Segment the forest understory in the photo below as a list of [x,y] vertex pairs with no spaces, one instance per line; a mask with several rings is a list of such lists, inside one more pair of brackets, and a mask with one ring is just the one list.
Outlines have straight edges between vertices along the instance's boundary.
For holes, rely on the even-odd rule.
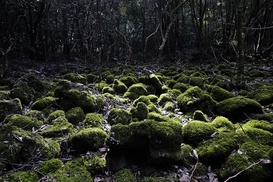
[[270,181],[273,177],[273,84],[273,75],[272,58],[245,61],[244,81],[236,84],[236,63],[225,59],[218,60],[211,54],[205,62],[199,54],[192,54],[186,60],[138,62],[91,63],[78,61],[49,62],[45,63],[28,60],[10,60],[8,70],[0,79],[0,181],[63,181],[125,182],[136,181],[146,182],[191,181],[196,182],[237,181],[244,182]]

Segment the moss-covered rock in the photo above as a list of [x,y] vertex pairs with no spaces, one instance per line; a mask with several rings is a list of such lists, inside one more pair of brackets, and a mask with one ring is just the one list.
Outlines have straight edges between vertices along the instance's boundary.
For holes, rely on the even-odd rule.
[[95,75],[91,73],[86,75],[86,79],[88,83],[92,83],[96,82],[96,81],[98,78],[99,77]]
[[196,120],[207,122],[209,122],[209,120],[206,114],[204,114],[201,110],[197,110],[195,111],[194,111],[193,115],[193,119]]
[[267,158],[268,151],[270,150],[271,146],[260,144],[261,143],[254,141],[256,140],[249,140],[245,142],[244,142],[240,147],[239,151],[243,154],[247,155],[251,160],[257,161],[263,158]]
[[132,118],[132,116],[130,112],[123,109],[113,108],[112,108],[109,113],[108,118],[109,125],[110,124],[112,125],[120,123],[122,124],[126,124],[130,123],[130,122]]
[[84,111],[83,112],[82,108],[78,107],[74,107],[67,111],[65,115],[66,115],[67,120],[71,123],[75,125],[78,124],[84,120],[85,116]]
[[0,122],[2,122],[4,120],[7,115],[12,114],[21,114],[22,112],[22,105],[20,99],[16,98],[15,99],[9,100],[0,100]]
[[240,144],[244,142],[245,136],[244,134],[238,134],[233,132],[229,132],[227,133],[219,133],[216,137],[209,140],[200,145],[196,148],[196,150],[199,156],[200,161],[206,164],[207,164],[211,165],[215,167],[220,167],[223,162],[225,161],[224,159],[228,157],[232,152],[233,151],[238,149]]
[[113,88],[116,94],[123,94],[127,91],[128,87],[121,81],[117,79],[115,79],[113,84]]
[[226,117],[230,119],[235,119],[237,120],[246,117],[246,115],[254,113],[263,113],[263,110],[261,105],[256,101],[248,98],[242,97],[234,97],[222,101],[218,103],[217,104],[216,108],[218,113],[221,115]]
[[62,168],[63,164],[63,162],[58,158],[54,158],[49,160],[42,162],[44,163],[39,164],[39,171],[44,175],[55,172],[57,170]]
[[142,182],[179,182],[179,179],[175,178],[169,178],[155,177],[145,177],[139,181]]
[[109,85],[104,81],[102,81],[100,82],[95,84],[95,86],[99,89],[97,90],[101,91],[104,89],[102,88],[109,87]]
[[171,121],[171,119],[169,117],[161,115],[160,113],[154,112],[149,112],[148,115],[148,119],[150,119],[160,122],[164,122]]
[[135,108],[134,106],[130,111],[131,115],[132,113],[132,118],[137,118],[137,120],[141,120],[139,121],[146,119],[148,115],[148,108],[146,104],[142,102],[138,102]]
[[210,93],[211,97],[215,100],[219,102],[229,98],[231,98],[235,96],[229,91],[218,86],[212,86]]
[[65,117],[65,112],[62,110],[58,110],[51,112],[46,119],[46,122],[50,124],[54,121],[53,120],[57,119],[59,117]]
[[180,163],[184,165],[185,166],[189,166],[196,162],[196,159],[193,153],[193,149],[190,145],[186,144],[185,144],[181,146],[181,154]]
[[273,159],[273,147],[271,147],[271,148],[268,152],[268,154],[267,154],[270,160],[272,161]]
[[242,182],[247,182],[266,181],[270,181],[272,178],[272,173],[269,169],[262,166],[261,164],[255,165],[250,168],[246,170],[245,169],[256,162],[258,161],[256,161],[250,160],[248,156],[243,154],[235,154],[230,156],[227,160],[222,166],[219,173],[219,179],[223,181],[229,177],[234,175],[238,173],[243,170],[245,170],[244,172],[237,176],[234,180]]
[[258,102],[263,105],[267,105],[273,103],[273,86],[262,86],[260,87],[253,92],[248,95],[248,97],[253,99],[257,101]]
[[66,79],[73,82],[79,83],[86,84],[87,81],[86,76],[87,75],[84,75],[76,73],[70,72],[71,73],[67,73],[64,77],[64,79]]
[[18,98],[20,99],[22,103],[27,105],[32,101],[35,99],[35,90],[29,86],[27,82],[19,81],[21,82],[19,82],[15,84],[10,92],[10,97],[13,98]]
[[178,96],[177,99],[178,105],[181,111],[184,112],[193,112],[196,110],[201,110],[206,113],[209,113],[214,110],[216,103],[208,94],[199,88],[200,87],[195,86],[188,89],[183,93]]
[[136,84],[134,84],[129,87],[127,91],[124,95],[124,97],[128,98],[132,100],[136,99],[141,96],[146,95],[147,95],[148,92],[147,91],[144,85],[145,84],[138,83]]
[[106,168],[107,167],[106,164],[106,158],[104,157],[100,157],[96,154],[93,154],[91,158],[87,159],[84,163],[86,167],[87,170],[93,175],[102,174]]
[[190,85],[178,82],[179,83],[176,83],[173,87],[173,89],[177,89],[181,91],[182,93],[186,91],[190,86]]
[[106,83],[108,84],[112,84],[114,82],[115,78],[116,77],[112,74],[110,74],[106,76]]
[[104,119],[102,115],[95,113],[88,113],[88,115],[87,113],[83,122],[84,126],[87,127],[101,127],[104,121]]
[[52,121],[51,125],[48,125],[46,129],[41,132],[42,136],[49,137],[61,137],[68,134],[72,132],[73,128],[73,125],[70,123],[68,121],[64,116],[61,116],[53,120]]
[[217,130],[217,129],[208,123],[202,121],[194,120],[192,121],[191,121],[183,127],[183,132],[182,130],[183,137],[183,141],[184,139],[185,143],[191,144],[196,146],[199,143],[210,138]]
[[40,110],[40,111],[57,103],[56,102],[57,99],[53,97],[49,96],[47,97],[46,97],[38,99],[32,104],[31,109],[36,110]]
[[225,117],[221,116],[217,116],[212,122],[211,124],[213,124],[211,125],[218,129],[219,133],[220,132],[232,131],[236,129],[235,128],[232,122],[230,121]]
[[84,153],[88,151],[95,151],[97,150],[104,145],[108,136],[106,133],[106,132],[99,128],[86,128],[81,130],[72,136],[71,137],[70,139],[73,147],[77,153]]
[[39,119],[23,115],[10,115],[5,118],[4,123],[8,126],[15,126],[19,128],[21,128],[25,130],[31,130],[40,128],[42,126],[43,122],[38,120]]
[[114,178],[115,182],[136,182],[136,179],[134,175],[131,171],[130,169],[122,169],[120,170],[114,174]]
[[103,86],[102,93],[107,93],[114,94],[115,92],[113,88],[108,86],[104,87]]
[[165,110],[170,111],[174,111],[175,107],[174,103],[169,101],[165,103],[164,108]]
[[167,92],[172,98],[177,98],[181,93],[182,92],[178,89],[168,89]]
[[166,93],[164,93],[160,95],[158,99],[158,104],[160,105],[164,105],[166,102],[171,101],[172,101],[172,97],[168,94]]
[[24,182],[31,182],[38,181],[39,179],[39,177],[37,173],[32,171],[20,171],[16,172],[10,173],[1,177],[0,176],[0,181],[17,182],[21,181]]
[[203,88],[203,87],[205,80],[203,77],[193,76],[183,76],[179,77],[176,81],[182,83],[189,84],[193,86],[197,86],[201,88]]
[[137,83],[138,81],[136,77],[132,76],[123,76],[121,79],[121,80],[127,87],[131,87],[130,86]]

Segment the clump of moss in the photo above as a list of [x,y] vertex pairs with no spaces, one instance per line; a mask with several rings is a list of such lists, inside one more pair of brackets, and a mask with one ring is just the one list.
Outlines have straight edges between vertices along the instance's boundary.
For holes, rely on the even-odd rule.
[[108,116],[108,120],[109,124],[113,125],[116,124],[120,123],[122,124],[126,124],[130,123],[132,117],[130,112],[127,111],[123,109],[113,108],[110,111],[110,112]]
[[132,118],[136,118],[141,121],[142,120],[146,119],[148,115],[148,111],[149,112],[146,104],[142,102],[138,102],[135,108],[134,106],[130,111],[131,115],[132,113]]
[[201,110],[206,113],[208,113],[213,110],[216,104],[216,103],[209,95],[199,88],[200,87],[195,86],[190,88],[183,93],[178,96],[177,99],[178,105],[181,111],[184,112],[193,112],[196,110]]
[[70,139],[73,147],[77,153],[84,153],[88,151],[92,151],[97,150],[105,144],[108,134],[107,136],[106,132],[99,128],[86,128],[81,130],[72,136]]
[[47,123],[51,124],[53,120],[57,119],[59,117],[65,117],[65,112],[62,110],[57,110],[52,112],[48,115],[48,116],[46,120],[47,122]]
[[136,77],[132,76],[123,76],[121,79],[121,80],[127,87],[131,87],[130,86],[137,83],[138,81]]
[[70,123],[68,121],[64,116],[61,116],[53,120],[51,125],[48,125],[46,129],[41,132],[42,135],[46,137],[60,137],[64,135],[66,135],[72,132],[73,128],[73,125]]
[[145,96],[143,95],[134,100],[133,105],[136,106],[138,102],[142,102],[146,104],[147,105],[152,104],[152,103],[149,96]]
[[55,104],[56,102],[56,98],[49,96],[47,97],[41,98],[36,100],[31,107],[31,109],[38,110],[42,110]]
[[112,84],[114,82],[115,78],[116,77],[112,74],[110,74],[106,76],[106,83],[108,84]]
[[196,162],[196,159],[194,155],[193,154],[193,149],[190,145],[186,144],[185,143],[182,147],[181,145],[181,158],[180,160],[181,164],[186,165],[184,166],[189,166]]
[[149,113],[148,114],[148,118],[159,122],[164,122],[171,121],[171,119],[169,117],[165,116],[162,115],[156,112],[151,112]]
[[178,89],[168,89],[167,92],[172,98],[177,98],[181,93],[182,92]]
[[207,122],[209,122],[209,120],[206,114],[205,114],[200,110],[196,110],[193,114],[193,119],[196,120]]
[[102,93],[107,93],[114,94],[115,92],[113,88],[108,86],[104,87],[103,86]]
[[179,82],[192,85],[193,86],[197,86],[201,88],[203,88],[203,87],[205,80],[203,77],[193,76],[182,76],[180,77],[175,81]]
[[243,134],[239,134],[232,132],[225,133],[224,132],[220,133],[216,136],[216,137],[206,141],[206,142],[200,145],[196,148],[196,150],[199,156],[200,161],[213,166],[216,167],[220,167],[225,158],[226,158],[233,152],[231,151],[237,150],[240,144],[244,141],[245,137]]
[[63,164],[63,162],[61,160],[57,158],[55,158],[45,161],[39,165],[39,171],[44,175],[55,172],[57,170],[62,168]]
[[38,181],[39,179],[39,178],[38,174],[32,171],[20,171],[16,172],[10,173],[1,177],[0,176],[0,180],[12,182],[19,182],[17,181],[29,182]]
[[106,158],[104,157],[100,157],[96,154],[93,154],[91,158],[87,159],[84,163],[86,167],[87,170],[93,175],[99,174],[103,173],[103,172],[106,168]]
[[147,91],[144,85],[140,83],[136,83],[138,84],[134,84],[129,87],[127,91],[124,95],[124,97],[128,98],[132,100],[136,99],[141,96],[146,95],[147,95],[148,92]]
[[102,81],[100,82],[95,84],[95,86],[99,89],[97,90],[101,91],[104,89],[102,88],[109,87],[109,85],[104,81]]
[[3,119],[4,120],[5,117],[10,114],[21,114],[22,112],[22,105],[20,99],[16,98],[15,99],[9,100],[0,100],[0,123]]
[[258,161],[249,160],[249,156],[242,154],[235,154],[230,156],[229,156],[227,160],[222,166],[219,173],[219,179],[223,181],[229,177],[234,175],[243,170],[245,170],[245,171],[236,177],[236,181],[240,181],[244,182],[249,181],[247,182],[265,181],[269,181],[272,179],[272,175],[269,169],[264,167],[260,164],[252,166],[252,167],[247,170],[244,169],[248,168],[251,165]]
[[273,160],[273,147],[271,147],[271,148],[268,152],[268,154],[267,154],[271,161]]
[[145,177],[141,180],[139,181],[142,182],[178,182],[179,180],[180,179],[174,178],[166,178],[152,177]]
[[95,113],[88,113],[88,115],[87,113],[83,122],[84,126],[87,127],[101,127],[103,123],[104,120],[102,115]]
[[178,82],[179,83],[176,83],[173,87],[173,89],[177,89],[181,91],[182,93],[186,91],[190,86],[190,85]]
[[174,111],[175,107],[174,103],[169,101],[165,103],[164,108],[165,110],[170,111]]
[[272,134],[273,132],[273,127],[272,123],[268,122],[269,121],[259,120],[249,120],[248,122],[244,124],[244,127],[251,127],[260,129],[271,132]]
[[253,160],[257,161],[262,158],[267,158],[267,153],[270,149],[271,147],[267,145],[260,144],[260,143],[253,140],[248,140],[242,144],[240,148],[240,152],[247,155],[251,160]]
[[212,86],[210,93],[211,97],[215,100],[219,102],[229,98],[231,98],[235,96],[229,91],[218,86]]
[[67,73],[64,77],[64,79],[66,79],[73,82],[79,83],[86,84],[86,76],[81,74],[70,72],[71,73]]
[[219,130],[217,131],[231,131],[235,129],[233,123],[226,118],[222,116],[217,116],[212,122],[211,124],[216,128]]
[[166,93],[164,93],[160,95],[158,99],[158,104],[162,106],[163,105],[167,102],[170,101],[172,101],[172,97],[168,94]]
[[173,88],[174,86],[177,82],[177,81],[173,79],[168,79],[170,80],[166,80],[165,83],[169,88]]
[[263,105],[267,105],[273,103],[273,86],[265,86],[267,85],[259,87],[257,90],[253,91],[255,92],[250,93],[248,97],[253,99],[257,101],[258,102]]
[[127,90],[128,89],[126,85],[124,83],[117,79],[115,79],[113,83],[113,88],[116,94],[124,94]]
[[19,82],[15,84],[10,92],[10,97],[13,98],[18,98],[20,99],[22,103],[27,105],[32,101],[35,99],[35,95],[36,93],[34,89],[29,86],[27,82],[19,81]]
[[5,118],[4,123],[9,126],[15,126],[22,129],[31,131],[33,129],[37,129],[41,127],[43,123],[44,122],[40,121],[36,118],[31,117],[23,115],[10,115]]
[[221,115],[229,118],[230,119],[238,119],[236,120],[243,118],[247,115],[253,113],[263,113],[263,110],[261,105],[256,101],[248,98],[242,97],[234,97],[222,101],[218,103],[217,104],[216,108],[217,112]]
[[184,142],[190,144],[197,146],[196,145],[204,140],[208,139],[210,138],[212,134],[214,134],[217,130],[216,128],[212,126],[208,123],[201,121],[194,120],[190,122],[184,126],[182,132]]
[[97,82],[95,81],[99,78],[97,76],[91,73],[86,75],[86,79],[88,83],[92,83]]
[[120,170],[114,174],[114,178],[115,182],[136,182],[135,176],[134,175],[131,171],[130,169],[122,169]]
[[82,108],[78,107],[74,107],[67,111],[65,115],[66,115],[67,120],[71,123],[75,125],[78,124],[84,120],[85,116],[84,111],[83,112]]

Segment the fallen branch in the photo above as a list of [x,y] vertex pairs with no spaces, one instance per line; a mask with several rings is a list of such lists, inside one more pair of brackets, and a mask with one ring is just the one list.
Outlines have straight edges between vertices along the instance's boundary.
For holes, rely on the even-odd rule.
[[227,182],[232,179],[235,178],[245,171],[246,171],[252,167],[259,164],[264,160],[262,158],[261,160],[257,162],[252,164],[246,168],[240,171],[236,174],[230,177],[223,182]]

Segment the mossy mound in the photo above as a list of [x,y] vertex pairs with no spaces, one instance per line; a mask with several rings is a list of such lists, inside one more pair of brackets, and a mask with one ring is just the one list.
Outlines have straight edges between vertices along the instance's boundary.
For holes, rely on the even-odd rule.
[[131,171],[130,169],[122,169],[120,170],[114,174],[114,178],[115,182],[136,182],[136,179],[134,175]]
[[73,82],[79,83],[86,84],[87,81],[86,76],[87,75],[84,75],[76,73],[70,72],[71,73],[67,73],[64,77],[64,79],[66,79]]
[[113,88],[116,94],[123,94],[127,91],[128,87],[121,81],[117,79],[115,79],[113,83]]
[[210,138],[217,130],[217,129],[208,123],[202,121],[194,120],[192,121],[191,121],[184,126],[182,131],[183,139],[185,143],[191,144],[195,146],[199,143]]
[[20,99],[16,98],[15,99],[9,100],[0,100],[0,122],[2,122],[4,120],[7,115],[12,114],[21,114],[22,112],[22,105]]
[[235,96],[229,91],[218,86],[211,86],[213,87],[209,89],[211,89],[210,94],[213,99],[219,102],[229,98],[231,98]]
[[39,164],[39,171],[44,175],[55,172],[57,170],[62,168],[63,164],[63,162],[58,158],[54,158],[49,160],[42,162],[44,163]]
[[234,97],[222,101],[218,103],[217,104],[216,109],[219,114],[220,115],[224,116],[230,119],[234,119],[236,120],[244,118],[248,115],[254,113],[263,113],[263,110],[261,105],[256,101],[248,98],[242,97]]
[[83,122],[84,126],[87,127],[101,127],[104,121],[104,119],[102,115],[95,113],[88,113],[88,115],[87,113]]
[[108,116],[108,120],[109,124],[113,125],[116,124],[120,123],[123,124],[129,124],[132,118],[132,116],[130,112],[123,109],[113,108],[110,111],[110,112]]
[[93,175],[99,174],[103,174],[103,173],[105,170],[107,166],[106,163],[106,158],[104,157],[100,157],[96,154],[95,154],[90,158],[89,158],[86,160],[84,162],[85,165],[87,170]]
[[165,103],[164,108],[166,111],[174,111],[175,107],[174,103],[169,101]]
[[193,86],[197,86],[201,88],[203,88],[203,87],[205,80],[203,77],[195,76],[185,76],[183,75],[176,80],[176,81],[182,83],[189,84]]
[[220,167],[223,162],[225,161],[224,159],[228,157],[232,152],[233,151],[238,149],[240,144],[244,142],[245,137],[243,134],[239,134],[232,132],[228,132],[230,133],[219,133],[216,137],[206,141],[206,142],[198,146],[196,149],[200,159],[200,161],[206,164],[211,165],[215,167]]
[[123,76],[121,79],[121,80],[128,88],[132,85],[137,83],[138,81],[138,79],[136,77],[132,76]]
[[255,165],[250,168],[246,170],[246,168],[258,161],[256,161],[250,160],[248,156],[243,154],[236,154],[229,156],[227,160],[222,166],[219,173],[219,179],[223,181],[232,176],[240,172],[241,171],[245,170],[244,172],[237,176],[233,179],[231,181],[249,182],[266,181],[271,181],[272,179],[272,171],[269,169],[265,167],[260,164]]
[[160,95],[158,99],[158,104],[162,106],[163,105],[167,102],[170,101],[172,101],[172,97],[167,93],[164,93]]
[[56,110],[52,112],[48,115],[48,116],[46,120],[47,123],[51,124],[53,121],[54,120],[58,118],[59,117],[65,117],[65,112],[62,110]]
[[253,92],[248,95],[248,97],[253,99],[257,101],[258,102],[263,105],[267,105],[273,103],[273,86],[262,86],[260,87]]
[[41,132],[41,135],[45,137],[61,137],[68,134],[72,132],[73,128],[73,125],[70,123],[68,121],[64,116],[61,116],[53,120],[51,124],[47,126],[47,128]]
[[40,121],[36,118],[31,117],[23,115],[10,115],[5,118],[4,123],[8,126],[12,127],[13,126],[17,126],[15,127],[21,128],[25,130],[29,130],[29,131],[37,129],[41,127],[43,123],[44,122]]
[[230,121],[226,118],[222,116],[217,116],[212,122],[211,124],[213,124],[211,125],[218,129],[219,132],[224,132],[231,131],[235,130],[235,128],[232,122]]
[[56,102],[57,99],[53,97],[49,96],[47,97],[46,97],[38,99],[32,104],[31,109],[36,110],[40,110],[40,111],[57,103]]
[[193,114],[193,119],[196,120],[207,122],[209,122],[209,120],[206,114],[205,114],[200,110],[196,110]]
[[148,91],[147,93],[147,89],[146,89],[144,84],[138,83],[136,84],[134,84],[129,87],[127,91],[124,95],[125,98],[130,98],[128,99],[134,100],[141,96],[146,95],[147,95]]
[[95,151],[97,150],[104,145],[108,136],[106,132],[99,128],[85,128],[74,134],[70,139],[72,146],[75,150],[76,153],[84,153],[88,151]]
[[72,108],[65,113],[67,114],[65,114],[68,121],[73,124],[75,125],[78,124],[84,120],[85,116],[84,111],[81,109],[83,108],[77,107],[73,108]]
[[145,177],[139,181],[142,182],[179,182],[179,179],[175,178],[170,178],[156,177]]
[[2,176],[0,176],[0,181],[17,182],[21,181],[24,182],[31,182],[38,181],[39,179],[39,177],[37,173],[32,171],[19,171],[17,172],[9,173],[9,174]]
[[103,86],[102,93],[107,93],[114,94],[115,92],[113,88],[108,86],[104,87]]
[[191,87],[190,85],[178,82],[179,83],[176,83],[173,87],[173,89],[177,89],[181,91],[183,93],[184,92]]
[[168,89],[167,92],[172,98],[177,98],[182,92],[178,89]]
[[242,144],[239,149],[240,153],[247,155],[251,161],[252,160],[257,161],[263,158],[268,158],[267,154],[271,147],[271,146],[260,144],[261,143],[254,141],[256,140],[248,140]]
[[169,117],[161,115],[160,113],[155,112],[152,112],[148,113],[148,118],[158,122],[165,122],[173,120],[169,118]]
[[208,94],[198,87],[196,86],[188,89],[177,97],[178,106],[182,112],[193,112],[196,110],[201,110],[206,113],[209,113],[214,110],[216,103]]
[[147,105],[146,104],[142,102],[138,102],[136,106],[136,107],[131,108],[130,113],[132,114],[132,118],[135,118],[140,121],[146,119],[148,115],[149,110],[148,109]]
[[23,104],[27,105],[32,101],[35,99],[35,95],[36,93],[34,89],[27,84],[29,83],[22,81],[19,82],[15,84],[10,92],[9,96],[12,98],[19,98]]

